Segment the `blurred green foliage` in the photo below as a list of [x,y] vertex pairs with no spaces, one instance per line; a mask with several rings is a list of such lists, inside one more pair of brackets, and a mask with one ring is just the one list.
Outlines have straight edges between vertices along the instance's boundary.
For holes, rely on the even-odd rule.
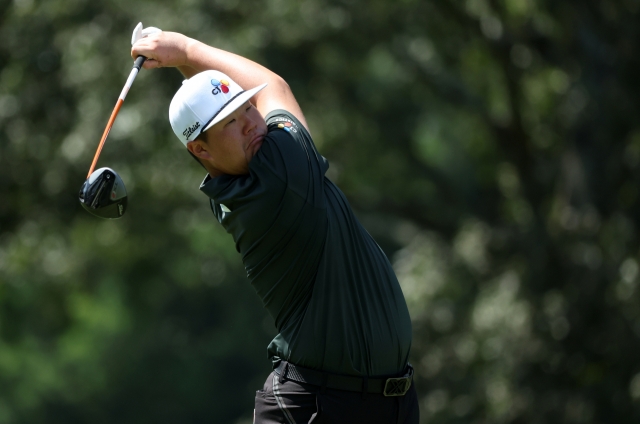
[[143,71],[136,80],[106,144],[99,165],[115,168],[127,184],[131,208],[120,221],[101,221],[83,211],[76,198],[109,114],[130,69],[130,33],[137,22],[179,32],[256,60],[285,77],[303,107],[319,150],[331,161],[330,177],[344,190],[365,225],[393,261],[415,322],[413,352],[423,423],[636,423],[640,418],[639,187],[640,167],[639,0],[564,1],[520,0],[364,0],[172,1],[4,0],[0,10],[0,424],[61,423],[250,423],[254,392],[269,372],[265,346],[276,331],[253,293],[232,242],[212,216],[205,196],[196,190],[204,174],[175,140],[167,120],[168,103],[182,80],[176,70]]

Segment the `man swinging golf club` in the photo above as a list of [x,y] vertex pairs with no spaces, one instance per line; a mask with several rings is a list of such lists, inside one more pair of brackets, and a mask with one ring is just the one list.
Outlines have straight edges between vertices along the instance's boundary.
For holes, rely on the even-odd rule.
[[317,152],[301,109],[286,82],[268,69],[243,57],[209,46],[178,33],[157,32],[135,42],[131,57],[146,56],[145,68],[175,67],[187,78],[174,96],[169,109],[170,122],[176,136],[208,172],[200,188],[209,198],[214,215],[234,240],[250,281],[274,320],[279,333],[267,348],[274,369],[255,399],[255,423],[418,423],[418,403],[408,358],[412,337],[408,310],[396,277],[386,256],[357,220],[343,194],[325,175],[329,165],[326,159]]

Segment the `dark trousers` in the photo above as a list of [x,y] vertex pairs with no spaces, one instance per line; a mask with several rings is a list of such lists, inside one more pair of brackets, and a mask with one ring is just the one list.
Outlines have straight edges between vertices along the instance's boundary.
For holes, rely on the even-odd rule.
[[381,394],[368,393],[363,399],[363,393],[330,389],[326,389],[322,394],[319,386],[296,382],[288,379],[282,384],[277,375],[272,372],[267,379],[262,390],[256,391],[254,419],[254,424],[361,424],[419,424],[419,413],[417,396],[413,383],[409,390],[404,396],[394,397],[386,397]]

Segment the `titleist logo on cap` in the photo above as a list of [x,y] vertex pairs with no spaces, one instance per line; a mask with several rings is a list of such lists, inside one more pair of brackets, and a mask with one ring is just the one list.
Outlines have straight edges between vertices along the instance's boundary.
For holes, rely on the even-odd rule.
[[194,133],[196,129],[200,128],[200,122],[196,122],[193,126],[188,127],[184,130],[182,134],[184,135],[187,140],[188,140],[190,136]]

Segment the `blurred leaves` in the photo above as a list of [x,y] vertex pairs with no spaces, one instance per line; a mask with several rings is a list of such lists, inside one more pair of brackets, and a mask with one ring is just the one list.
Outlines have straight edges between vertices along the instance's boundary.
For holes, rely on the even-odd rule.
[[232,240],[212,217],[206,198],[197,189],[204,174],[174,139],[166,118],[169,101],[183,78],[174,70],[142,71],[130,92],[99,162],[118,170],[131,194],[128,215],[115,222],[98,221],[80,209],[76,197],[109,114],[130,69],[130,33],[137,22],[179,32],[259,61],[287,79],[305,112],[317,145],[332,164],[328,175],[342,187],[365,225],[392,259],[407,298],[414,325],[412,362],[416,365],[423,423],[555,422],[638,422],[640,309],[638,300],[640,144],[638,67],[640,54],[637,0],[550,3],[530,0],[398,1],[161,1],[14,0],[0,3],[0,323],[0,423],[250,422],[253,396],[268,374],[265,345],[276,332],[248,284]]

